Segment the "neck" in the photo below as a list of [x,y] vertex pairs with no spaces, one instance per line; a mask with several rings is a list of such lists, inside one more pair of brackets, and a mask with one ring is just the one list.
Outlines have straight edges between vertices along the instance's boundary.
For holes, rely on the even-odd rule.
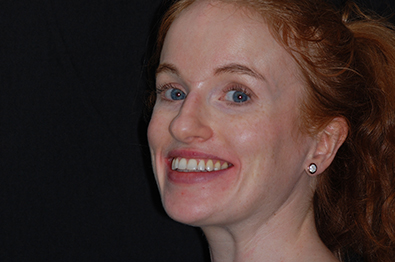
[[309,208],[303,215],[297,214],[289,214],[284,210],[272,215],[266,221],[254,220],[253,218],[243,222],[225,226],[208,226],[202,228],[208,240],[210,247],[212,262],[243,262],[268,261],[272,262],[281,261],[332,261],[330,262],[338,261],[322,242],[319,237],[315,227],[313,211]]

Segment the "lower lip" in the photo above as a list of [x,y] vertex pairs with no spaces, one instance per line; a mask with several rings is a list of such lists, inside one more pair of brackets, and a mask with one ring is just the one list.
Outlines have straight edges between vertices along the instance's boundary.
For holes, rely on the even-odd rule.
[[168,178],[171,182],[175,183],[186,184],[190,184],[203,183],[208,182],[217,178],[221,176],[227,171],[231,168],[227,168],[227,169],[217,171],[205,172],[180,172],[175,170],[169,169],[168,174]]

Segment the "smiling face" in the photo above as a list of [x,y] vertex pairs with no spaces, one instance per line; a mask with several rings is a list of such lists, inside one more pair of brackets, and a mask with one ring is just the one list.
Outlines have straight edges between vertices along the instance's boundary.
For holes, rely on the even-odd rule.
[[198,2],[184,10],[171,26],[166,36],[157,73],[157,98],[148,132],[148,136],[155,175],[165,209],[172,218],[181,222],[198,226],[227,225],[255,219],[262,221],[268,219],[281,210],[287,210],[290,206],[304,209],[309,208],[312,195],[311,181],[305,170],[310,163],[309,159],[314,143],[313,139],[299,131],[299,104],[303,96],[303,83],[299,75],[299,69],[289,53],[275,41],[261,18],[239,10],[231,5]]

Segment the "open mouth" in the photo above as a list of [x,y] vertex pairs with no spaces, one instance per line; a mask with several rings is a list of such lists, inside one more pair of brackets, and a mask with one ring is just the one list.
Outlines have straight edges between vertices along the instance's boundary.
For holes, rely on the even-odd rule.
[[232,166],[233,165],[229,163],[224,161],[208,159],[194,159],[192,158],[190,159],[178,157],[176,157],[172,159],[172,167],[171,165],[172,170],[176,170],[180,172],[209,172],[223,170],[228,168]]

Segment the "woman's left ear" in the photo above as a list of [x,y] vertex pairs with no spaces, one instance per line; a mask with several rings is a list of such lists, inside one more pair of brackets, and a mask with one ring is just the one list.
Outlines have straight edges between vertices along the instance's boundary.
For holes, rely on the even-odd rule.
[[[309,161],[306,165],[306,171],[311,175],[317,175],[323,172],[332,162],[338,150],[343,143],[347,137],[348,133],[348,126],[347,122],[344,118],[340,117],[335,117],[315,138],[316,142],[316,146],[312,150]],[[316,166],[316,170],[314,172],[314,165]]]

